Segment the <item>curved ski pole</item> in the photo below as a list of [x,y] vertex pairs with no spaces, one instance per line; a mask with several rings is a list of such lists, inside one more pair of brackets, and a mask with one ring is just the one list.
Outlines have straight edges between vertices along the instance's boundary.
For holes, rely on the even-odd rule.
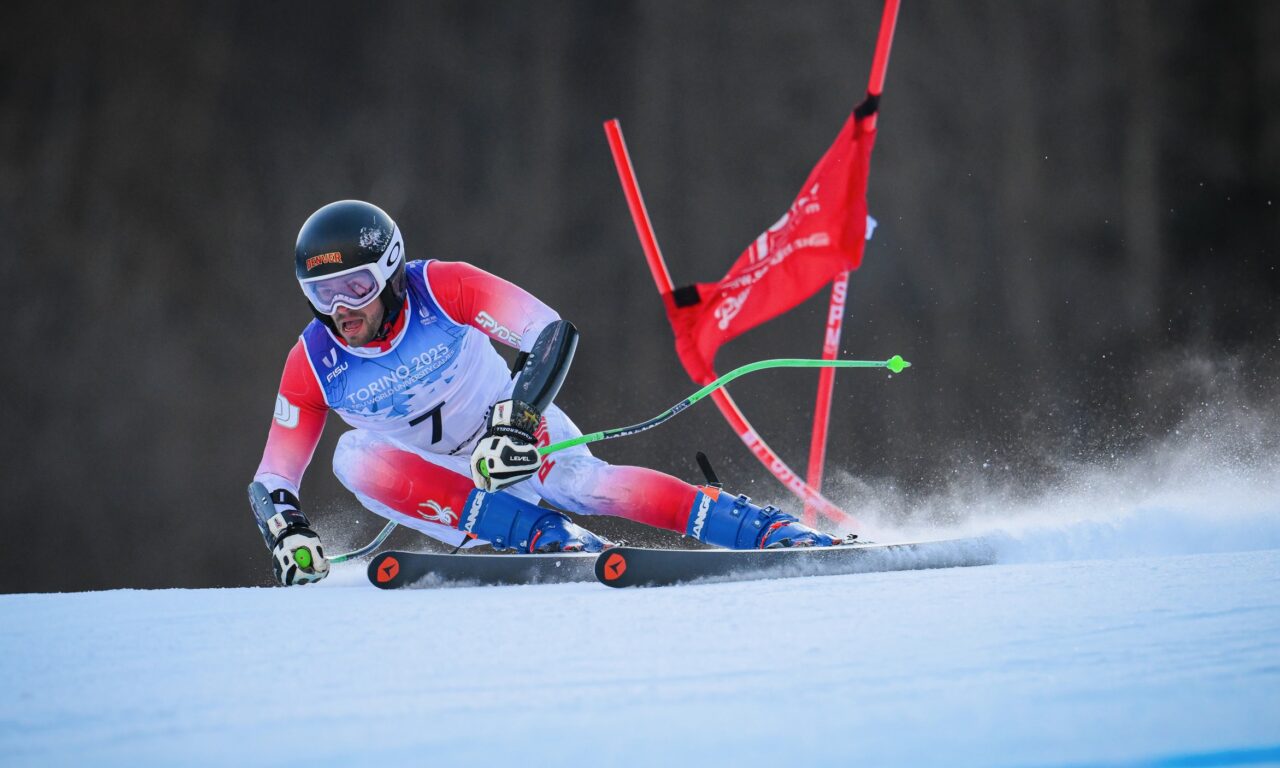
[[[895,373],[899,373],[911,364],[897,355],[885,361],[825,360],[817,359],[771,359],[745,365],[730,371],[657,416],[639,424],[615,429],[606,430],[555,443],[539,449],[540,454],[544,456],[577,445],[622,437],[650,429],[659,425],[735,379],[752,372],[770,368],[804,368],[808,367],[827,368],[886,368]],[[397,526],[396,522],[390,520],[372,541],[358,549],[328,558],[330,563],[340,563],[359,558],[377,549],[391,534]]]
[[601,431],[554,443],[538,449],[541,456],[545,456],[574,446],[636,434],[660,425],[713,392],[742,376],[760,370],[771,368],[887,368],[895,374],[912,365],[897,354],[888,360],[880,361],[806,359],[770,359],[744,365],[725,374],[657,416],[635,425]]
[[340,563],[367,555],[381,545],[390,535],[397,526],[397,522],[389,521],[375,538],[369,543],[357,549],[350,552],[333,556],[327,559],[331,564],[336,563]]

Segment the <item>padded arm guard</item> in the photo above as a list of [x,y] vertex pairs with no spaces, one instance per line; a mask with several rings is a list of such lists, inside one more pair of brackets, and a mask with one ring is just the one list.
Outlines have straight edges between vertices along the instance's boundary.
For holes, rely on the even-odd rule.
[[296,496],[284,488],[271,493],[262,482],[255,481],[248,486],[249,497],[259,529],[268,548],[274,548],[279,538],[290,528],[309,528],[309,522],[300,509],[300,502]]
[[564,320],[557,320],[548,325],[538,336],[529,354],[517,361],[513,399],[528,404],[540,414],[550,406],[563,384],[577,347],[579,335],[572,323]]

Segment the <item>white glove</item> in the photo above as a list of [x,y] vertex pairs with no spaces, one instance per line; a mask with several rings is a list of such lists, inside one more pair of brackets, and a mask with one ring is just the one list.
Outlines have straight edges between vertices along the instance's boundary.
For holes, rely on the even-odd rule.
[[308,528],[301,526],[293,526],[280,535],[272,550],[273,568],[277,581],[284,586],[311,583],[325,578],[329,572],[329,563],[323,552],[323,547],[318,535]]
[[529,478],[537,473],[543,462],[536,445],[535,432],[541,417],[537,410],[522,401],[506,400],[495,404],[490,412],[488,429],[471,453],[470,464],[473,481],[478,488],[487,492],[497,491]]

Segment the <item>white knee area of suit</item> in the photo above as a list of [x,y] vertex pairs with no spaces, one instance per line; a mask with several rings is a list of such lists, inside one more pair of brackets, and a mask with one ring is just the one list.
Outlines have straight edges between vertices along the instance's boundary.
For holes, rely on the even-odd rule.
[[[340,482],[355,495],[360,504],[373,513],[421,532],[452,546],[464,540],[462,533],[454,528],[401,513],[358,491],[359,476],[378,460],[375,451],[390,448],[414,454],[426,461],[462,476],[470,483],[469,448],[454,455],[429,453],[400,443],[379,432],[354,428],[340,435],[333,457],[333,472]],[[577,514],[596,514],[600,512],[599,499],[609,496],[608,490],[616,481],[609,476],[615,467],[591,454],[587,446],[577,446],[548,456],[555,465],[544,474],[502,490],[535,505],[542,499],[555,507]],[[546,411],[547,431],[551,442],[573,438],[583,434],[562,410],[553,405]],[[463,510],[451,510],[459,515]]]

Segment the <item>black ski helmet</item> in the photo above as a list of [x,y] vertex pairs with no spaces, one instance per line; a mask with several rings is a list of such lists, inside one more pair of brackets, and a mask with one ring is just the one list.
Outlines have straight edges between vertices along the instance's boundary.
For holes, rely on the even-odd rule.
[[[295,271],[300,284],[316,317],[336,332],[334,322],[328,311],[317,305],[317,296],[310,288],[332,276],[354,273],[370,274],[381,288],[379,296],[385,310],[382,328],[376,338],[382,338],[395,323],[404,305],[406,289],[404,245],[399,229],[391,217],[378,207],[364,201],[344,200],[326,205],[313,213],[300,228],[295,247]],[[349,306],[351,302],[344,296],[336,300]]]

